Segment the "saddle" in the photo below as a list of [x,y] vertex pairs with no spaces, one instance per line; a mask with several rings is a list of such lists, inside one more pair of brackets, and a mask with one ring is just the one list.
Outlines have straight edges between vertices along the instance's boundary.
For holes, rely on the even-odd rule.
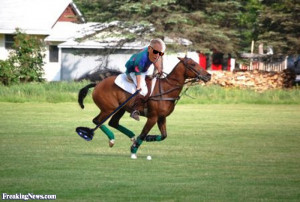
[[[147,102],[149,98],[152,93],[152,80],[153,80],[150,76],[146,76],[145,79],[145,80],[147,87],[148,92],[147,93],[145,96],[141,96],[145,102]],[[131,77],[128,76],[126,77],[128,82],[133,83],[133,79],[132,81]],[[154,89],[154,86],[153,87]]]
[[[145,80],[147,87],[148,92],[145,97],[139,94],[136,96],[133,106],[132,104],[132,108],[134,105],[138,105],[137,109],[141,112],[143,112],[140,114],[146,116],[148,112],[147,101],[148,103],[149,98],[152,93],[151,91],[152,89],[152,78],[146,75]],[[127,77],[129,82],[134,82],[128,77]]]
[[[136,98],[141,98],[142,102],[141,106],[143,106],[144,107],[139,107],[139,111],[144,113],[141,114],[146,115],[147,113],[147,103],[150,97],[155,86],[156,80],[156,78],[153,78],[153,80],[150,76],[146,76],[145,78],[145,82],[147,86],[147,94],[144,96],[142,96],[138,94]],[[124,73],[117,76],[114,82],[115,84],[127,92],[131,94],[135,93],[136,89],[136,87],[134,83],[131,79],[130,77],[129,77]]]

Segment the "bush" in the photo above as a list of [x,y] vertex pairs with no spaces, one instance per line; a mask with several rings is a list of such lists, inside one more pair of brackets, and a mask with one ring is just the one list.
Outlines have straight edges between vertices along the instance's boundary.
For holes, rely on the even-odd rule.
[[23,82],[30,82],[35,81],[39,82],[44,80],[42,78],[43,72],[43,64],[44,66],[43,58],[46,56],[43,54],[44,48],[42,41],[38,37],[29,35],[22,33],[17,28],[16,32],[16,36],[14,37],[15,41],[13,45],[13,50],[10,54],[9,58],[4,61],[0,61],[0,82],[6,85],[10,85],[14,83]]
[[9,60],[4,60],[6,61],[0,60],[0,82],[5,85],[10,85],[14,83],[18,83],[19,79],[18,78],[18,74],[15,67],[13,66]]

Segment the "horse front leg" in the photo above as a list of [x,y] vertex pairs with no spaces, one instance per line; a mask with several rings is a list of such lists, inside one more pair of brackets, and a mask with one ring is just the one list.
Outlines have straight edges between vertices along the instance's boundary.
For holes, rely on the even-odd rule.
[[148,119],[141,133],[134,142],[132,146],[131,147],[131,157],[132,159],[136,159],[137,158],[136,154],[138,149],[142,143],[145,139],[147,135],[152,128],[155,124],[157,120],[157,117],[151,117],[153,118],[148,118]]
[[160,117],[157,122],[159,129],[161,133],[161,135],[147,135],[145,139],[148,142],[156,141],[160,141],[164,140],[167,136],[166,123],[166,117]]

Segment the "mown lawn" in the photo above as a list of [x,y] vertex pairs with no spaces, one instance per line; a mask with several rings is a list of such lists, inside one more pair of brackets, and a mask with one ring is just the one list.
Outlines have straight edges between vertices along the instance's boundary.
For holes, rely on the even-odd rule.
[[[129,139],[115,130],[116,144],[114,148],[109,148],[107,139],[100,130],[96,132],[95,138],[90,142],[83,141],[74,131],[77,126],[93,126],[91,121],[98,112],[96,106],[88,103],[85,110],[81,110],[76,103],[14,103],[0,102],[0,109],[0,171],[0,193],[16,194],[14,193],[57,194],[57,201],[300,201],[300,105],[290,105],[212,104],[194,104],[178,105],[174,113],[167,119],[168,137],[165,141],[157,143],[144,143],[139,150],[137,160],[131,160],[129,150],[131,143]],[[129,114],[125,114],[121,123],[131,129],[138,134],[143,126],[145,119],[137,122],[129,118]],[[155,127],[150,134],[157,134],[159,130]],[[147,155],[153,156],[151,161],[146,160]]]

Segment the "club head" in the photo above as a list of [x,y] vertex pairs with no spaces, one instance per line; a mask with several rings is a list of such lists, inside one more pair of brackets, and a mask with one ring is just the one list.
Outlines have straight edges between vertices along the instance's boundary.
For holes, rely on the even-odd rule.
[[92,140],[94,135],[94,130],[86,127],[77,127],[76,130],[77,134],[85,140],[88,141]]

